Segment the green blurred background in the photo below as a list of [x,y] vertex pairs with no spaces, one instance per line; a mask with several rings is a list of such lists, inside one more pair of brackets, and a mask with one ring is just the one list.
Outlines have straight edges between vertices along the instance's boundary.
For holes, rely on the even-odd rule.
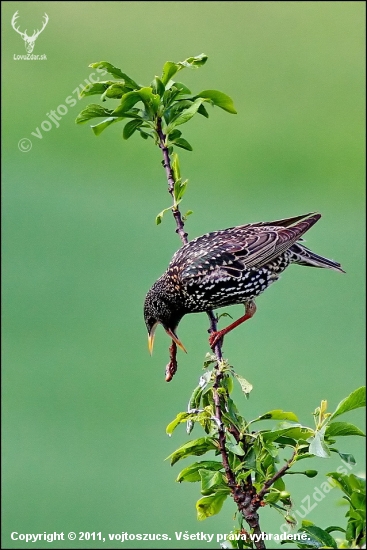
[[[277,407],[297,412],[301,422],[312,422],[311,412],[325,398],[333,409],[341,399],[364,382],[364,2],[2,2],[3,69],[3,495],[3,548],[25,548],[24,543],[10,541],[10,532],[31,533],[81,531],[112,533],[168,533],[173,539],[166,548],[205,548],[207,543],[175,541],[174,531],[228,533],[234,525],[234,504],[228,499],[221,514],[199,524],[193,505],[200,496],[198,484],[175,484],[175,477],[188,460],[171,468],[164,458],[188,438],[182,427],[169,440],[164,428],[185,405],[199,377],[207,345],[207,317],[203,314],[184,318],[178,332],[189,353],[179,355],[179,371],[170,385],[163,380],[169,341],[163,330],[158,330],[153,358],[149,357],[142,307],[146,291],[164,269],[179,244],[170,215],[156,228],[155,215],[170,204],[159,150],[135,136],[126,142],[122,140],[122,125],[115,125],[96,139],[89,127],[73,124],[78,112],[89,103],[99,102],[98,96],[81,100],[41,140],[31,134],[90,75],[89,63],[106,59],[146,86],[167,60],[177,61],[205,52],[210,60],[200,71],[183,70],[179,78],[195,92],[214,87],[232,96],[239,114],[234,116],[219,109],[211,110],[209,121],[199,116],[182,128],[195,151],[180,154],[183,176],[191,179],[183,208],[195,211],[186,225],[191,238],[208,231],[254,221],[277,219],[317,210],[324,215],[307,236],[307,246],[342,263],[347,275],[292,266],[278,283],[257,300],[258,314],[226,339],[225,354],[238,371],[254,384],[249,402],[237,392],[236,397],[247,419]],[[26,54],[23,42],[9,24],[18,9],[20,30],[39,28],[44,11],[49,15],[49,24],[37,40],[34,54],[47,54],[47,61],[14,61],[13,55]],[[335,489],[306,517],[322,527],[344,521],[345,508],[336,504],[341,495]],[[294,494],[295,508],[325,480],[322,473],[313,480],[291,475],[288,483]],[[339,442],[341,450],[354,453],[358,461],[353,472],[363,472],[364,442],[346,437]],[[276,534],[283,519],[275,511],[263,509],[262,528]],[[327,473],[341,464],[337,458],[312,460],[308,466]],[[100,542],[39,543],[46,548],[94,548]],[[163,548],[165,543],[124,542],[126,548]],[[33,148],[21,153],[17,143],[23,138],[31,139]],[[363,413],[357,410],[344,419],[362,425]],[[122,544],[105,542],[104,548],[119,548]],[[229,312],[235,316],[243,313],[237,305]]]

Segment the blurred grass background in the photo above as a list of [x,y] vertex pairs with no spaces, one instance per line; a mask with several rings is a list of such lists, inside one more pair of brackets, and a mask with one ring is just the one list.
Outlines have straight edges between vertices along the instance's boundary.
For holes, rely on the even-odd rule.
[[[178,485],[173,479],[188,460],[172,468],[163,459],[188,438],[182,429],[168,439],[164,427],[185,405],[199,377],[207,345],[207,317],[203,314],[184,318],[178,333],[190,353],[179,355],[179,370],[171,385],[163,382],[169,339],[158,329],[153,359],[148,356],[142,305],[146,291],[165,268],[179,242],[168,214],[159,228],[154,225],[155,215],[169,204],[159,150],[135,136],[123,143],[121,125],[114,125],[97,139],[87,125],[77,127],[73,120],[86,104],[100,101],[97,96],[79,101],[41,140],[31,134],[91,74],[90,63],[106,59],[146,86],[167,60],[177,61],[205,52],[210,60],[200,71],[182,71],[179,78],[195,92],[214,87],[233,97],[239,115],[230,115],[219,109],[211,110],[209,120],[197,117],[182,129],[195,150],[180,154],[183,176],[191,179],[183,208],[195,210],[186,225],[191,238],[208,231],[254,221],[277,219],[317,210],[324,216],[307,236],[307,245],[317,252],[340,261],[348,274],[292,266],[275,286],[258,299],[258,315],[226,339],[225,354],[237,370],[255,385],[249,401],[236,394],[247,419],[273,408],[296,411],[301,422],[312,422],[311,413],[322,399],[328,399],[330,409],[364,381],[364,48],[365,2],[157,2],[2,2],[3,70],[3,389],[3,548],[25,548],[23,543],[10,541],[10,532],[28,533],[82,531],[110,533],[169,533],[171,548],[205,548],[207,543],[175,542],[174,531],[228,533],[234,525],[234,505],[228,500],[221,514],[198,524],[194,505],[200,494],[197,484]],[[38,28],[45,11],[50,23],[36,41],[34,54],[47,54],[47,61],[14,61],[13,54],[25,54],[24,44],[9,24],[18,9],[20,30]],[[343,522],[345,508],[335,505],[342,495],[333,490],[307,517],[322,527]],[[295,508],[324,481],[322,473],[317,478],[289,477]],[[339,442],[342,451],[356,454],[355,474],[363,471],[364,443],[347,437]],[[266,509],[262,511],[262,529],[277,534],[283,518]],[[42,543],[39,548],[98,548],[99,542]],[[308,467],[327,472],[342,464],[335,458],[311,461]],[[33,147],[27,154],[17,150],[20,138],[32,139]],[[363,414],[357,410],[344,419],[361,425]],[[162,548],[164,543],[149,542],[143,547]],[[140,548],[143,543],[125,542],[126,548]],[[122,544],[105,542],[104,548],[118,548]],[[235,316],[243,313],[238,305],[229,312]]]

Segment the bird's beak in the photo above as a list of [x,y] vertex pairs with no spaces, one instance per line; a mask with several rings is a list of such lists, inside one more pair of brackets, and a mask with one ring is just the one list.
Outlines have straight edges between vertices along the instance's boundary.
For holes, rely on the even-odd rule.
[[186,349],[178,338],[176,334],[170,329],[166,329],[167,334],[169,335],[176,344],[178,346],[186,353],[187,353]]
[[[155,334],[156,329],[159,323],[157,322],[152,328],[150,333],[148,336],[148,346],[149,352],[152,356]],[[186,349],[178,338],[176,334],[170,329],[166,329],[167,333],[176,344],[178,346],[186,353],[187,353]]]
[[152,327],[151,331],[148,336],[148,347],[150,355],[152,356],[154,343],[155,331],[157,327],[158,323],[157,323]]

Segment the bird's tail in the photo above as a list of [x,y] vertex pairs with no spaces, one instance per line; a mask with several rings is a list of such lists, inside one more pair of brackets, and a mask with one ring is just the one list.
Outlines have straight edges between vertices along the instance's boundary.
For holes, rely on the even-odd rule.
[[297,264],[311,267],[326,268],[332,269],[339,272],[345,273],[341,266],[341,264],[333,260],[318,255],[307,248],[303,245],[297,242],[293,244],[290,250],[292,253],[292,257],[291,261]]

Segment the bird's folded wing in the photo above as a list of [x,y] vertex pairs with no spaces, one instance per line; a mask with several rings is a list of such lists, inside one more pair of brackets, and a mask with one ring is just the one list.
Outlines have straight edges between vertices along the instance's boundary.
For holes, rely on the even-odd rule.
[[221,276],[239,277],[243,270],[255,267],[260,267],[273,260],[285,251],[300,238],[303,233],[311,226],[306,221],[299,223],[293,227],[246,227],[216,232],[199,238],[176,253],[174,260],[181,265],[181,280],[206,277],[216,271],[220,270]]

